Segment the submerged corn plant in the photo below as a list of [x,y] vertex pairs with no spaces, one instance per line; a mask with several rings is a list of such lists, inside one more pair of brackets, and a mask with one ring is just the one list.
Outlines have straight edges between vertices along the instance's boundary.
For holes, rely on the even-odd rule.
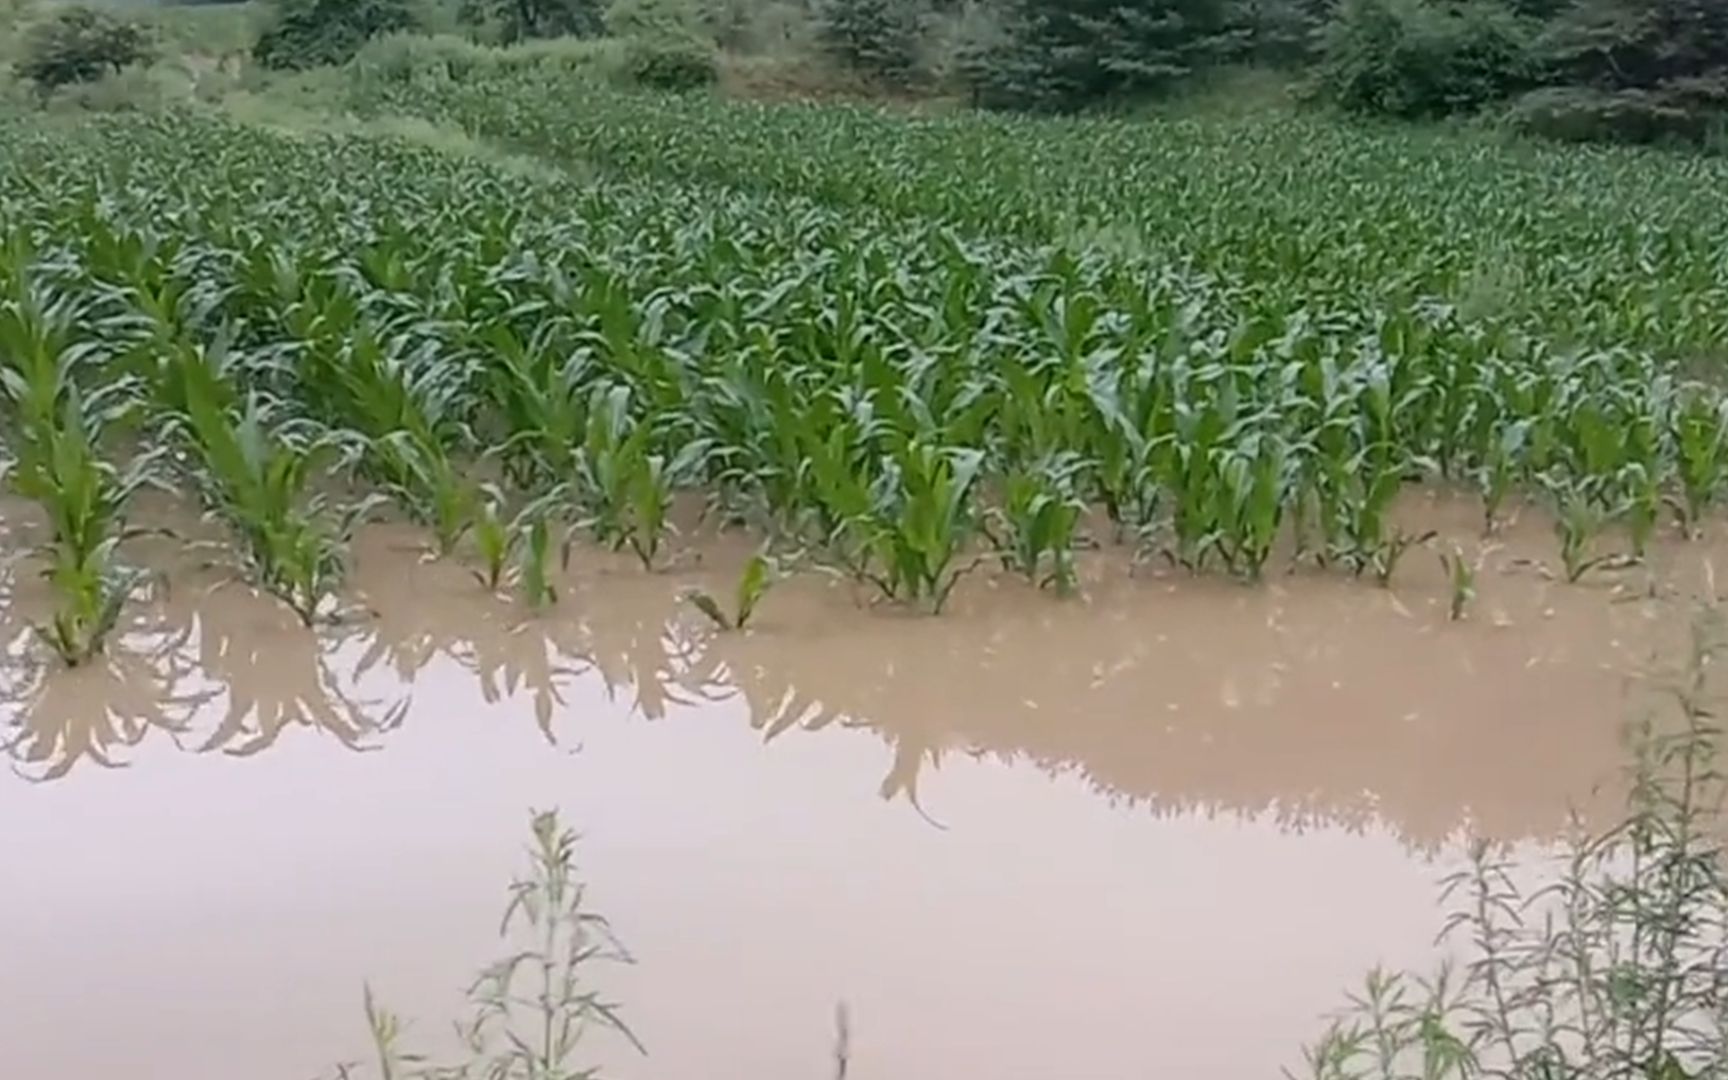
[[1086,506],[1075,492],[1075,481],[1086,462],[1071,452],[1007,474],[1000,482],[999,500],[986,511],[980,527],[1000,556],[1005,569],[1020,574],[1039,587],[1053,587],[1058,594],[1067,595],[1076,585],[1074,557],[1080,522]]
[[[639,1052],[646,1052],[613,1003],[592,985],[595,975],[610,964],[635,962],[614,934],[608,921],[588,905],[585,884],[577,877],[576,834],[563,826],[555,811],[532,814],[528,875],[512,883],[500,930],[512,951],[483,970],[468,991],[474,1013],[456,1026],[464,1046],[460,1059],[444,1063],[403,1046],[403,1021],[379,1004],[370,987],[365,991],[365,1013],[378,1080],[594,1080],[600,1072],[579,1060],[592,1033],[604,1030],[620,1036]],[[366,1070],[358,1064],[338,1067],[337,1076],[357,1080]]]
[[1443,896],[1454,905],[1446,933],[1463,944],[1464,964],[1426,980],[1408,974],[1374,971],[1344,1013],[1304,1055],[1304,1068],[1289,1075],[1325,1080],[1396,1077],[1460,1080],[1471,1077],[1680,1080],[1722,1076],[1728,1044],[1728,872],[1720,819],[1725,797],[1717,668],[1724,639],[1720,613],[1708,609],[1699,617],[1687,662],[1661,690],[1671,706],[1664,721],[1648,716],[1631,726],[1626,815],[1620,823],[1594,836],[1576,831],[1557,879],[1534,887],[1520,883],[1512,865],[1489,843],[1474,844],[1469,865],[1443,882]]
[[[38,286],[20,272],[10,295],[0,299],[0,414],[10,431],[0,446],[0,485],[41,506],[50,524],[46,575],[56,601],[52,619],[35,630],[69,667],[81,665],[100,652],[119,621],[123,606],[145,575],[121,562],[117,549],[130,534],[126,524],[127,505],[138,489],[155,482],[155,455],[143,454],[123,467],[106,458],[103,445],[111,432],[134,421],[139,396],[136,381],[101,371],[89,343],[79,343],[80,322],[89,315],[73,296]],[[83,381],[107,383],[85,389]]]
[[727,610],[712,594],[700,589],[690,589],[684,594],[686,599],[713,622],[722,631],[745,630],[759,603],[773,585],[777,571],[774,563],[764,553],[757,553],[747,561],[734,587],[731,608]]
[[354,527],[376,501],[371,498],[341,509],[315,485],[353,464],[360,452],[354,440],[290,418],[272,423],[272,414],[279,411],[260,395],[251,395],[236,407],[226,404],[230,395],[211,368],[193,358],[182,364],[183,411],[173,419],[181,445],[186,448],[190,470],[212,514],[226,523],[241,541],[245,567],[255,584],[285,602],[308,627],[321,616],[341,585],[348,542]]

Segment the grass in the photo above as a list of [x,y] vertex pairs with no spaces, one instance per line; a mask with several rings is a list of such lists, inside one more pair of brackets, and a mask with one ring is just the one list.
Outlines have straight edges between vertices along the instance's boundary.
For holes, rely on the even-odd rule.
[[[365,1017],[375,1052],[370,1074],[384,1080],[573,1080],[596,1076],[595,1070],[580,1064],[591,1032],[604,1029],[621,1036],[639,1051],[646,1052],[613,1003],[591,983],[608,964],[634,963],[605,918],[591,909],[575,862],[577,835],[563,826],[555,812],[535,812],[531,818],[528,874],[511,883],[500,929],[511,951],[482,970],[468,991],[474,1013],[456,1026],[465,1048],[457,1061],[441,1063],[404,1045],[402,1020],[379,1003],[368,985],[364,998]],[[337,1067],[337,1080],[354,1080],[368,1073],[365,1066],[355,1062]]]
[[1708,609],[1697,622],[1692,653],[1664,690],[1670,718],[1645,717],[1632,727],[1629,795],[1625,819],[1598,835],[1576,834],[1557,874],[1531,885],[1488,843],[1475,845],[1469,866],[1446,880],[1441,898],[1453,906],[1446,933],[1462,949],[1464,961],[1427,976],[1372,970],[1340,1019],[1304,1054],[1305,1069],[1289,1075],[1325,1080],[1440,1080],[1480,1076],[1526,1079],[1637,1077],[1661,1080],[1718,1076],[1728,1057],[1728,986],[1720,976],[1728,957],[1728,889],[1720,817],[1725,797],[1717,665],[1725,644],[1721,613]]

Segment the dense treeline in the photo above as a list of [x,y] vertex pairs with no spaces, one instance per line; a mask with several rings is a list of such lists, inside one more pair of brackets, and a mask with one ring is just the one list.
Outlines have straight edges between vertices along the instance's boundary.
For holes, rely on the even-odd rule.
[[[1728,121],[1728,0],[265,0],[271,12],[253,53],[268,68],[295,69],[345,62],[374,36],[404,30],[457,33],[495,46],[562,37],[618,39],[621,70],[634,82],[669,88],[693,87],[717,78],[724,55],[789,60],[827,76],[898,93],[960,96],[981,107],[1040,112],[1068,112],[1166,96],[1241,67],[1280,69],[1299,95],[1354,113],[1412,119],[1483,114],[1550,137],[1637,142],[1710,142]],[[43,11],[67,11],[50,26],[39,19],[16,71],[42,89],[76,81],[150,52],[108,16],[41,5]]]
[[[1223,68],[1247,65],[1285,69],[1304,93],[1352,112],[1412,118],[1491,112],[1536,132],[1567,138],[1633,141],[1704,140],[1728,112],[1728,3],[1723,0],[616,0],[457,0],[454,19],[469,32],[502,43],[537,37],[607,34],[609,7],[629,7],[634,38],[678,42],[688,64],[691,50],[802,51],[852,75],[901,90],[960,92],[980,106],[1033,111],[1069,111],[1170,93]],[[279,0],[280,19],[260,44],[260,57],[283,66],[328,62],[376,31],[412,24],[426,0]],[[297,28],[322,21],[338,27],[319,42],[304,41]]]

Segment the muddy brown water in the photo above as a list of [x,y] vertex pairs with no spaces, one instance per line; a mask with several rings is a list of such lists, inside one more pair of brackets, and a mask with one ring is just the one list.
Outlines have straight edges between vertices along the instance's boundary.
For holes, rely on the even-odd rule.
[[[1307,572],[1254,587],[1129,567],[1113,553],[1085,559],[1085,596],[1062,602],[1013,579],[978,575],[941,619],[873,607],[847,585],[810,573],[776,587],[750,634],[717,635],[677,598],[692,583],[722,588],[751,549],[741,537],[693,541],[680,568],[650,575],[609,554],[580,552],[555,612],[536,618],[485,594],[459,565],[422,561],[412,529],[379,525],[359,539],[352,592],[369,613],[314,636],[187,542],[139,541],[137,557],[167,574],[106,662],[79,672],[52,672],[28,641],[44,599],[26,561],[0,576],[0,731],[12,772],[0,775],[5,961],[0,967],[0,1074],[12,1080],[305,1080],[365,1050],[360,992],[368,981],[436,1049],[474,971],[502,951],[494,934],[506,883],[520,865],[529,808],[558,808],[582,833],[582,876],[640,963],[600,977],[651,1052],[640,1059],[601,1039],[592,1054],[626,1080],[814,1080],[831,1075],[832,1014],[842,999],[852,1013],[853,1078],[1275,1077],[1371,964],[1428,967],[1442,918],[1434,885],[1471,834],[1490,837],[1541,864],[1574,809],[1597,821],[1611,813],[1621,723],[1642,705],[1641,675],[1684,640],[1688,609],[1721,545],[1664,544],[1657,566],[1563,586],[1520,560],[1553,558],[1553,541],[1533,515],[1489,549],[1468,621],[1447,622],[1445,576],[1430,553],[1414,554],[1390,591]],[[1471,506],[1419,499],[1408,511],[1476,549]],[[0,503],[0,549],[26,549],[35,525],[24,508]]]

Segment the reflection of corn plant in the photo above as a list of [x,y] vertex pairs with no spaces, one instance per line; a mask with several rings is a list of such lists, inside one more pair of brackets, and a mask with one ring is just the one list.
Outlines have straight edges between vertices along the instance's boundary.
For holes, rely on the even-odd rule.
[[[590,908],[575,862],[576,834],[562,827],[555,811],[532,815],[531,875],[511,884],[501,934],[521,939],[508,956],[485,968],[469,992],[474,1011],[470,1021],[456,1025],[465,1045],[462,1061],[432,1065],[426,1055],[406,1050],[400,1043],[405,1024],[375,1001],[369,987],[365,995],[366,1020],[372,1037],[379,1080],[581,1080],[595,1076],[593,1069],[579,1067],[576,1058],[592,1030],[615,1032],[644,1054],[640,1041],[619,1014],[619,1007],[590,985],[595,969],[606,964],[635,962],[613,933],[608,921]],[[353,1065],[338,1068],[338,1077],[355,1080],[361,1071]]]
[[774,583],[774,564],[765,554],[757,553],[747,562],[734,589],[733,606],[731,612],[726,611],[712,595],[700,589],[691,589],[685,595],[687,600],[723,630],[741,630],[746,627],[760,601]]
[[1084,506],[1073,490],[1074,479],[1085,463],[1076,454],[1063,454],[1037,465],[1010,472],[1003,480],[999,504],[990,508],[982,524],[985,534],[1001,556],[1005,568],[1020,573],[1039,586],[1053,585],[1059,594],[1069,593],[1075,585],[1074,551],[1079,523]]
[[309,627],[340,584],[344,571],[345,549],[353,528],[373,499],[339,513],[324,494],[310,490],[317,478],[352,463],[356,456],[353,441],[293,420],[270,427],[268,406],[255,394],[237,411],[224,407],[212,374],[200,365],[189,365],[183,413],[175,419],[183,440],[195,457],[194,473],[210,508],[240,536],[249,573],[260,587],[282,599]]

